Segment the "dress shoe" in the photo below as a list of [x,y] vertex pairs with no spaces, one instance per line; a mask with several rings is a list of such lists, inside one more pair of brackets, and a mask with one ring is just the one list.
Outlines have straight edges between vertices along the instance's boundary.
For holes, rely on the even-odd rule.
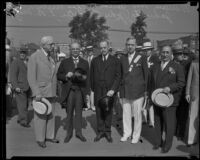
[[124,136],[119,140],[122,142],[123,142],[127,141],[130,137],[131,136]]
[[46,146],[45,142],[43,142],[37,141],[37,144],[42,148],[46,148]]
[[55,139],[46,139],[46,141],[53,143],[59,143],[59,140]]
[[109,143],[112,143],[113,141],[113,140],[110,134],[106,134],[105,138],[106,138]]
[[86,142],[87,141],[85,137],[82,135],[76,135],[77,138],[84,142]]
[[104,135],[105,134],[101,133],[99,134],[95,137],[94,142],[96,142],[100,140]]
[[153,146],[153,150],[158,150],[160,147],[160,145],[157,145],[157,144]]
[[20,125],[26,128],[30,128],[32,126],[28,125],[30,124],[20,123]]
[[70,135],[66,137],[64,141],[64,143],[67,143],[71,140],[72,136],[73,135]]
[[161,153],[165,153],[169,152],[170,148],[163,147],[161,151]]
[[132,139],[131,143],[134,144],[138,143],[139,140],[137,139]]
[[94,106],[92,106],[91,109],[94,113],[96,110]]

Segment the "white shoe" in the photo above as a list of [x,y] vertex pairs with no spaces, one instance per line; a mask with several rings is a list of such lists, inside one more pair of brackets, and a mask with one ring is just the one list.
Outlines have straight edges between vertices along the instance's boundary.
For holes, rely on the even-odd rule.
[[94,111],[96,110],[94,105],[93,107],[92,105],[91,110]]
[[129,138],[129,136],[124,136],[119,140],[122,142],[124,142],[128,140]]
[[139,140],[137,139],[132,139],[131,143],[134,144],[138,143]]

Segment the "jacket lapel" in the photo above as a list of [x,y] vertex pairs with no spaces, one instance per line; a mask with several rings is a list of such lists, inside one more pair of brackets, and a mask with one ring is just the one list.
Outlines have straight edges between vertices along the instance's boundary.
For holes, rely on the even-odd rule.
[[41,49],[41,58],[44,63],[47,64],[50,69],[52,69],[51,63],[48,59],[47,57]]
[[105,70],[109,67],[111,63],[109,63],[113,60],[112,59],[111,55],[108,55],[108,57],[105,63],[105,65],[104,70]]

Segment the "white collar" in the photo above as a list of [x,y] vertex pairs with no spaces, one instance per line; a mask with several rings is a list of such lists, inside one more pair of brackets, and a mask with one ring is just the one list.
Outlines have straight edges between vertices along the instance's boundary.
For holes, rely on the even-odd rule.
[[76,58],[72,56],[72,59],[75,60],[79,60],[79,56]]
[[[107,61],[109,54],[110,53],[107,53],[105,57]],[[102,53],[102,55],[102,60],[104,57]]]
[[46,56],[48,56],[48,54],[41,46],[41,49]]

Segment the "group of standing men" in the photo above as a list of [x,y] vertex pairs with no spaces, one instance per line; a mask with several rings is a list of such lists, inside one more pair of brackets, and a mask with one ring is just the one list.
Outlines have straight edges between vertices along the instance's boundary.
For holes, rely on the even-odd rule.
[[[165,108],[161,108],[155,105],[151,102],[155,112],[155,122],[152,122],[155,133],[155,141],[153,149],[162,148],[162,154],[167,152],[171,149],[175,129],[176,119],[176,107],[179,103],[180,99],[180,90],[184,87],[185,83],[184,73],[181,66],[172,61],[172,50],[170,46],[163,46],[161,53],[161,61],[152,62],[145,56],[136,51],[136,41],[133,37],[126,39],[126,49],[127,53],[119,59],[109,53],[109,41],[100,41],[100,48],[101,54],[96,57],[89,63],[80,56],[80,44],[76,42],[72,43],[70,47],[71,57],[63,60],[58,67],[50,55],[53,45],[53,36],[46,36],[41,39],[41,48],[30,56],[27,67],[27,80],[32,92],[33,99],[40,100],[44,97],[52,104],[52,113],[49,115],[42,116],[34,112],[34,125],[37,143],[41,147],[46,148],[46,141],[59,144],[59,140],[55,139],[55,121],[54,116],[56,97],[56,90],[57,80],[62,81],[62,92],[58,102],[66,104],[67,122],[67,135],[64,141],[69,142],[73,135],[73,120],[75,111],[75,122],[76,137],[85,143],[86,139],[82,133],[82,107],[87,105],[87,100],[90,99],[92,92],[94,95],[94,104],[96,113],[97,134],[93,142],[99,141],[102,137],[106,138],[108,142],[112,143],[113,141],[111,134],[112,106],[105,118],[102,118],[102,110],[98,102],[102,97],[106,96],[116,98],[118,91],[121,99],[123,112],[123,135],[120,141],[123,142],[131,138],[131,143],[138,143],[142,128],[142,108],[146,99],[150,100],[151,94],[155,89],[162,88],[165,93],[171,93],[175,99],[171,107]],[[80,84],[73,83],[72,79],[75,68],[80,68],[86,72],[86,80]],[[162,140],[162,124],[164,124],[165,134],[166,132],[165,140]],[[134,126],[132,129],[132,117],[134,117]],[[23,92],[27,90],[22,90]]]

